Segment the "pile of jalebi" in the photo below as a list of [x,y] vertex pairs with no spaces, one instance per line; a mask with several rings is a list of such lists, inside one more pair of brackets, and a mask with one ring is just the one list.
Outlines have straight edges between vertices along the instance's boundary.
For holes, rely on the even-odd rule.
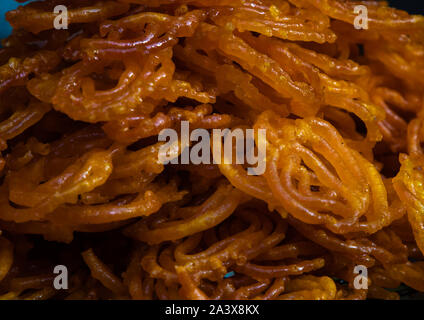
[[[412,294],[424,290],[424,16],[410,15],[378,1],[302,0],[45,0],[26,4],[6,14],[14,32],[4,40],[0,55],[0,299],[398,299],[400,288]],[[179,129],[182,121],[188,121],[191,129],[200,128],[208,130],[246,128],[266,130],[266,169],[263,175],[248,175],[247,165],[227,161],[204,164],[162,164],[157,157],[164,143],[157,137],[163,128]],[[59,290],[53,286],[56,265],[66,266],[69,273],[69,289]],[[69,25],[67,29],[54,28],[57,5],[66,5]],[[358,5],[367,7],[368,28],[356,28]],[[358,288],[358,266],[368,270]]]

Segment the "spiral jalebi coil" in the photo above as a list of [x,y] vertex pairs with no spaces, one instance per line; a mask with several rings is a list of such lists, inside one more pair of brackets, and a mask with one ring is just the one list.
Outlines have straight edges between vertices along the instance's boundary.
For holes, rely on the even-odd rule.
[[[0,299],[282,299],[400,299],[399,288],[407,287],[409,292],[424,292],[424,153],[422,146],[424,139],[424,17],[389,8],[385,2],[328,0],[67,0],[68,29],[54,29],[57,16],[53,9],[64,1],[33,1],[5,15],[14,29],[0,50]],[[263,175],[250,175],[248,165],[214,158],[213,150],[223,141],[211,139],[212,163],[192,164],[161,163],[158,155],[166,142],[157,139],[163,129],[180,130],[183,121],[188,122],[191,131],[204,128],[211,134],[217,129],[265,129],[265,137],[255,133],[254,150],[266,166]],[[57,291],[53,286],[53,266],[62,264],[69,269],[69,289]],[[368,8],[368,29],[355,29],[357,4]],[[357,287],[357,266],[368,268],[368,277]],[[183,156],[182,147],[172,151],[174,161]],[[266,154],[259,156],[259,144],[266,142]]]

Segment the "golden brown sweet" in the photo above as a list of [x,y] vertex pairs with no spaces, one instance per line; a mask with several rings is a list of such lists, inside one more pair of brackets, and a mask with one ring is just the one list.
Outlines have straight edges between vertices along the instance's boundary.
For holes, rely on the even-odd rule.
[[[64,1],[48,0],[24,5],[6,15],[14,30],[0,50],[0,299],[400,299],[395,291],[402,283],[416,291],[424,292],[424,90],[424,17],[389,8],[385,2],[326,0],[67,0],[69,29],[56,31],[54,7]],[[180,132],[182,121],[188,121],[191,130],[202,128],[212,135],[215,129],[265,129],[265,137],[254,135],[257,153],[261,142],[266,141],[266,168],[263,175],[249,175],[248,167],[235,161],[206,164],[165,164],[158,161],[158,154],[165,142],[157,140],[161,130],[169,128]],[[69,289],[57,291],[53,286],[55,265],[65,265],[69,271]],[[354,28],[357,4],[368,7],[368,30]],[[368,268],[367,287],[355,287],[358,266]],[[223,141],[213,139],[212,152]],[[180,149],[172,155],[182,157]]]

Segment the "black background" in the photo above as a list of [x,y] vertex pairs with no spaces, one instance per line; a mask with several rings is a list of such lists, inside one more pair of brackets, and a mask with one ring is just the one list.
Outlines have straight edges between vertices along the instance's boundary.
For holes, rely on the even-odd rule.
[[389,0],[390,5],[399,9],[402,9],[415,14],[424,14],[424,0]]

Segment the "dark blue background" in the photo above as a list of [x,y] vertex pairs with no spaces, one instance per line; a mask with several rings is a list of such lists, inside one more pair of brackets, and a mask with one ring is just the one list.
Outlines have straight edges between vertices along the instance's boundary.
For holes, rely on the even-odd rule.
[[394,7],[408,11],[411,13],[420,14],[424,14],[424,1],[422,0],[389,0],[390,4]]
[[[11,30],[10,26],[4,18],[4,14],[8,11],[16,8],[19,4],[13,0],[0,0],[1,4],[0,5],[0,38],[4,38],[9,34]],[[424,0],[389,0],[390,3],[395,7],[406,10],[412,13],[424,14]],[[66,2],[66,0],[63,1]]]

